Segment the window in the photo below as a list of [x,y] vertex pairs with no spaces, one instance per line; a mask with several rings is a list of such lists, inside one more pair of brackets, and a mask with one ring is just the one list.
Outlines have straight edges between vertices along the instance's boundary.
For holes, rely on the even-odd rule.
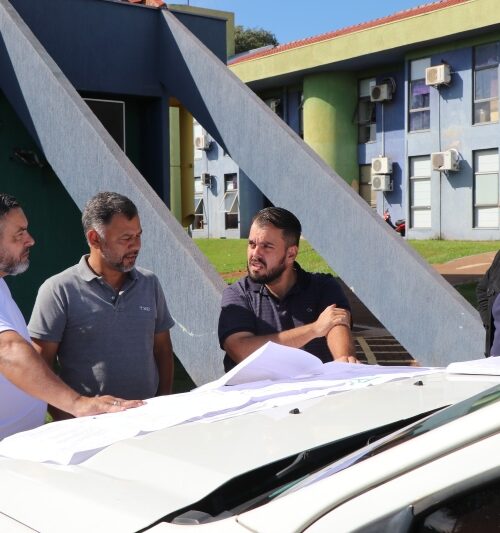
[[273,97],[275,98],[270,98],[264,99],[264,101],[269,108],[281,118],[283,118],[283,108],[281,98],[277,97]]
[[203,191],[204,193],[203,185],[201,181],[201,177],[197,176],[194,179],[194,189],[195,193],[194,202],[194,214],[193,229],[203,229],[206,224],[205,210],[204,206]]
[[238,187],[237,173],[224,174],[224,187],[225,193],[223,199],[223,207],[225,215],[225,229],[237,229],[238,227],[239,206]]
[[360,195],[372,208],[376,208],[376,191],[373,191],[371,185],[371,165],[360,165],[359,170],[359,191]]
[[376,142],[376,106],[374,102],[371,102],[370,97],[372,87],[375,86],[376,82],[375,78],[371,78],[367,79],[359,80],[358,91],[358,143]]
[[423,59],[412,61],[410,65],[410,83],[409,106],[409,131],[413,131],[426,130],[430,128],[430,87],[425,84],[425,69],[430,67],[430,58]]
[[430,156],[410,157],[410,227],[415,228],[431,228],[431,163]]
[[475,47],[474,52],[474,123],[498,122],[498,68],[500,53],[500,42]]
[[125,153],[126,148],[125,114],[125,102],[121,101],[88,98],[84,98],[84,100],[111,136]]
[[203,134],[203,129],[201,125],[194,121],[193,130],[194,154],[194,159],[197,160],[201,160],[203,156],[203,152],[201,149],[197,149],[195,144],[196,140],[197,137],[201,137]]
[[474,153],[474,189],[473,193],[474,203],[474,226],[480,228],[499,228],[499,166],[498,149],[478,151]]
[[498,531],[500,518],[500,482],[476,488],[440,504],[438,508],[434,508],[431,513],[418,518],[414,531],[421,533],[436,533],[459,532],[465,533]]

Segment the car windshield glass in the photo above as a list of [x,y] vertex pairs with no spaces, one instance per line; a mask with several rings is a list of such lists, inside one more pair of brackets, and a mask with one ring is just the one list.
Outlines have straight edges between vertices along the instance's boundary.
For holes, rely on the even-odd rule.
[[407,427],[364,447],[329,465],[303,478],[286,490],[277,492],[274,497],[282,496],[323,479],[362,461],[404,442],[442,426],[500,400],[500,384],[479,394],[444,409]]

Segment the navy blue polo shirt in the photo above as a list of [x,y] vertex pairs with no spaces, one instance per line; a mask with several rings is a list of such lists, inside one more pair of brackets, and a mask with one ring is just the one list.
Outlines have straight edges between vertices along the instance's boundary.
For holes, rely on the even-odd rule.
[[[225,289],[223,293],[218,329],[219,340],[222,349],[227,336],[239,332],[250,332],[256,335],[265,335],[284,331],[316,321],[323,310],[330,305],[335,304],[340,308],[351,310],[348,301],[341,287],[335,278],[331,274],[310,273],[303,270],[296,262],[294,266],[297,272],[297,282],[282,300],[275,297],[264,284],[254,282],[247,276]],[[326,337],[313,339],[302,348],[325,362],[332,361],[332,355],[327,345]],[[236,365],[226,353],[224,360],[225,371],[229,370]]]

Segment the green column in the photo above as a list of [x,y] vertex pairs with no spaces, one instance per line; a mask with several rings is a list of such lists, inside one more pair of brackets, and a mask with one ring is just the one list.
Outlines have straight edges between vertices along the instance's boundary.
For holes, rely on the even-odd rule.
[[357,141],[357,125],[354,119],[357,101],[357,79],[353,74],[333,72],[305,76],[303,84],[304,102],[303,115],[304,141],[310,146],[346,181],[354,186],[358,183]]

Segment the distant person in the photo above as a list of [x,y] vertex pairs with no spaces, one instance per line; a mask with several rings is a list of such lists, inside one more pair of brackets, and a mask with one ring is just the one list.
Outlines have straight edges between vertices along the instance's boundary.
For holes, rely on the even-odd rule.
[[484,326],[486,331],[485,356],[500,356],[500,298],[498,298],[500,291],[500,250],[496,255],[490,267],[477,286],[476,292],[478,303],[478,309]]
[[220,345],[227,352],[223,363],[227,372],[268,341],[291,347],[302,348],[326,362],[334,360],[339,361],[357,363],[353,339],[350,331],[351,319],[349,304],[338,282],[329,274],[310,273],[303,270],[296,261],[301,233],[300,221],[290,212],[280,207],[269,207],[256,214],[252,221],[248,243],[247,256],[248,275],[224,290],[218,330]]
[[28,232],[28,222],[20,205],[14,197],[0,192],[0,439],[18,432],[34,428],[44,423],[47,402],[75,416],[91,415],[106,412],[115,412],[141,405],[142,401],[126,401],[115,396],[86,397],[67,386],[52,371],[32,346],[24,318],[12,297],[9,289],[3,278],[8,275],[16,275],[22,273],[28,269],[30,248],[34,245],[34,240]]
[[173,354],[169,330],[175,324],[167,308],[163,291],[157,278],[151,271],[134,266],[141,247],[142,230],[137,208],[129,198],[113,192],[102,192],[93,197],[84,208],[82,216],[83,229],[91,252],[82,257],[78,264],[46,280],[40,288],[28,328],[34,344],[38,346],[40,353],[51,367],[57,358],[61,379],[80,393],[89,395],[116,394],[126,398],[146,398],[170,393],[173,379]]

